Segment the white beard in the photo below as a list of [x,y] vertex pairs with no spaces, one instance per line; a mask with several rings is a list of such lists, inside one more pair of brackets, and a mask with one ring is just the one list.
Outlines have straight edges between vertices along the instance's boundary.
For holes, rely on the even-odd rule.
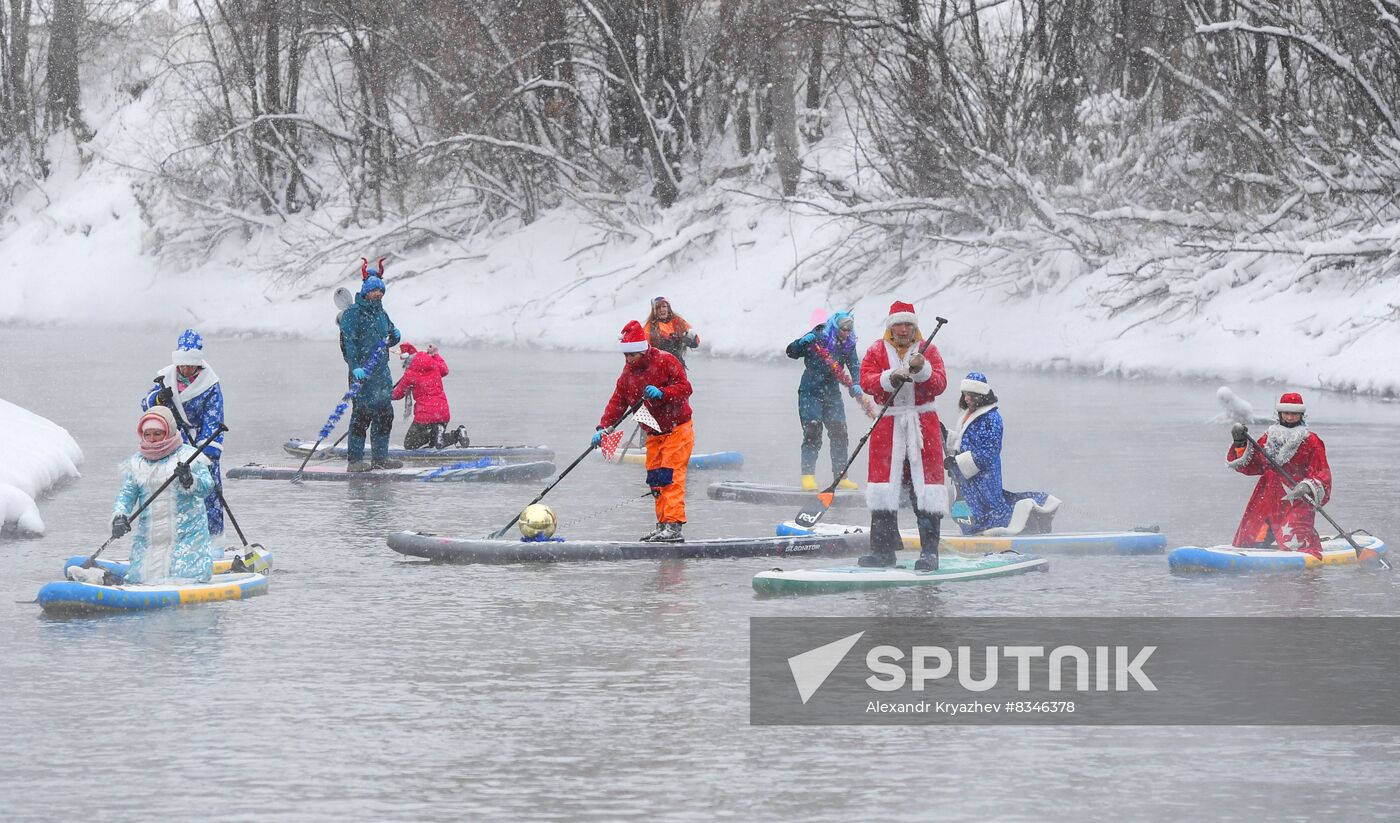
[[1264,447],[1266,453],[1281,465],[1285,464],[1293,458],[1299,448],[1309,435],[1306,423],[1300,422],[1297,426],[1290,428],[1278,423],[1272,424],[1267,431],[1267,440]]

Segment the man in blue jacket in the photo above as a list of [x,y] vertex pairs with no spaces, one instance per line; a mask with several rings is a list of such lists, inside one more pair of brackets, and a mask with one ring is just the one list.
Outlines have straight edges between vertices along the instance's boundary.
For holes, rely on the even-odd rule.
[[[376,271],[371,269],[352,305],[344,311],[340,319],[342,353],[350,371],[350,383],[359,382],[360,388],[353,401],[348,442],[348,471],[357,472],[378,468],[400,468],[403,462],[388,458],[389,439],[394,417],[392,402],[393,381],[388,363],[387,348],[398,344],[401,336],[381,304],[387,287]],[[367,431],[370,439],[371,459],[368,464],[363,458]]]

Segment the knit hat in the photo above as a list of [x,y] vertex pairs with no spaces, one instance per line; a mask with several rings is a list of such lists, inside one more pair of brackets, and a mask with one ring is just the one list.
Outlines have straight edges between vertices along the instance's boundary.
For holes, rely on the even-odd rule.
[[369,292],[376,290],[383,292],[387,291],[384,281],[378,277],[373,275],[364,279],[359,294],[362,296],[368,295]]
[[197,366],[203,368],[207,367],[202,350],[203,343],[201,335],[192,329],[186,329],[180,336],[177,344],[177,348],[172,355],[172,363],[177,366]]
[[1305,413],[1305,405],[1300,393],[1294,392],[1287,392],[1281,396],[1276,406],[1276,411],[1282,413],[1282,412]]
[[896,301],[891,304],[889,314],[885,320],[885,328],[888,330],[893,324],[906,322],[917,325],[918,321],[913,305],[909,303],[901,301]]
[[961,381],[960,388],[960,392],[969,392],[985,396],[992,392],[987,378],[983,373],[973,371],[968,373],[966,377]]
[[400,344],[400,355],[410,355],[418,353],[418,349],[410,343],[404,342]]
[[635,320],[631,320],[624,327],[620,335],[620,347],[623,353],[636,353],[645,352],[649,347],[647,335],[641,324]]
[[137,433],[141,434],[148,426],[148,421],[156,421],[160,423],[167,436],[177,431],[176,422],[173,414],[170,409],[164,406],[155,406],[143,413],[138,423]]

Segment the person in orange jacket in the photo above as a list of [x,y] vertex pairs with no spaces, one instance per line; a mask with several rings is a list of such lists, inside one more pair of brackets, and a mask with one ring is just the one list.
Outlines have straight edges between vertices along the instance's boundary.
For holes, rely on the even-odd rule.
[[629,408],[640,403],[635,414],[646,433],[647,483],[656,495],[655,509],[657,520],[655,530],[640,539],[646,542],[683,542],[682,528],[685,522],[685,486],[686,474],[694,443],[692,411],[687,399],[693,393],[683,365],[675,356],[650,345],[646,331],[641,324],[634,320],[628,322],[621,334],[621,347],[626,363],[593,436],[594,446],[599,444],[605,431],[620,422]]
[[652,307],[648,316],[643,325],[647,331],[650,345],[673,355],[685,366],[685,350],[697,348],[699,344],[699,338],[689,323],[679,315],[675,314],[667,298],[658,296],[652,300]]

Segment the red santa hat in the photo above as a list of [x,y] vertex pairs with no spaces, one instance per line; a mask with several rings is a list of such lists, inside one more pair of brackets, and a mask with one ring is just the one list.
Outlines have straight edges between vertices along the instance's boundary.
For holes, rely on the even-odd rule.
[[1281,395],[1276,407],[1277,412],[1305,413],[1305,405],[1300,393],[1294,392],[1288,392]]
[[620,348],[623,353],[636,353],[645,352],[649,347],[647,335],[641,324],[635,320],[631,320],[624,327],[620,335]]
[[885,328],[888,330],[893,324],[906,322],[917,325],[918,321],[913,305],[909,303],[901,301],[896,301],[891,304],[887,318],[885,320]]
[[400,344],[400,355],[410,355],[415,354],[419,351],[410,343],[405,342]]

